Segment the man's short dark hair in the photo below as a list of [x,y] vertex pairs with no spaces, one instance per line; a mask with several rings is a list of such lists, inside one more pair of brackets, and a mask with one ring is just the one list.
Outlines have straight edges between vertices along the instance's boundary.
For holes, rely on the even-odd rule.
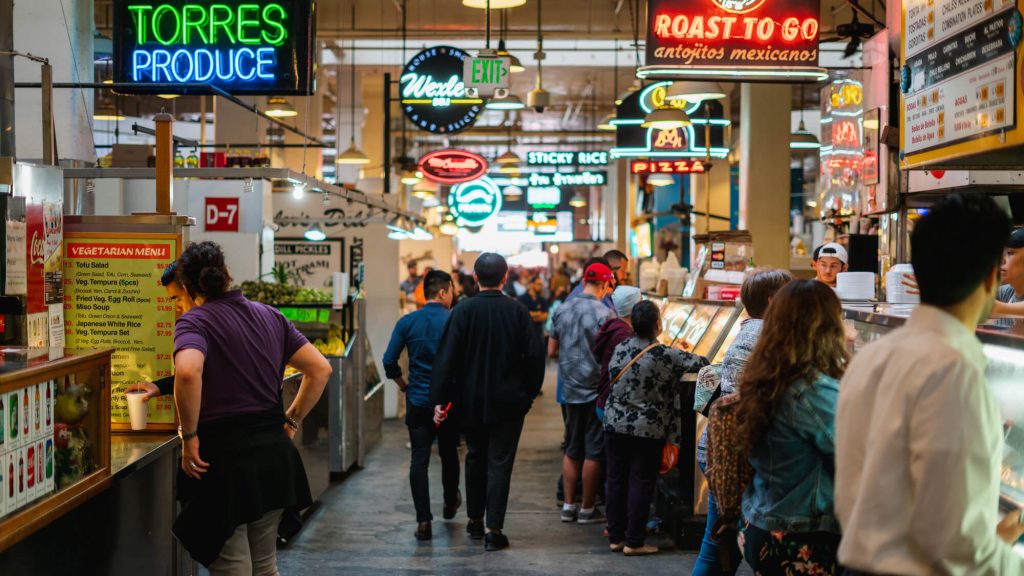
[[627,255],[621,251],[613,249],[608,251],[603,255],[604,259],[610,261],[614,260],[619,261],[628,261],[629,259]]
[[432,270],[425,276],[424,283],[424,295],[426,300],[434,300],[443,289],[451,289],[452,285],[452,278],[450,274],[446,272],[438,270]]
[[943,307],[958,304],[970,296],[992,271],[1000,266],[1004,248],[1012,228],[1010,217],[989,197],[984,195],[954,193],[936,203],[927,214],[916,223],[911,238],[912,264],[920,289],[922,303]]
[[479,256],[474,266],[474,271],[481,287],[492,288],[500,287],[500,286],[508,271],[508,266],[506,260],[498,254],[494,253],[484,253]]

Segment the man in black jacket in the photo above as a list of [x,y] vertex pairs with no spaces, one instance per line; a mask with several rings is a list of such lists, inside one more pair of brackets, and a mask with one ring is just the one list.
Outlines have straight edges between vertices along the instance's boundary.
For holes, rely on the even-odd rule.
[[[450,401],[452,413],[459,421],[465,433],[468,450],[465,464],[468,523],[467,531],[472,539],[485,538],[485,549],[492,552],[509,546],[508,538],[502,532],[515,456],[525,417],[542,385],[545,359],[542,343],[537,340],[529,313],[524,305],[504,295],[501,290],[509,273],[507,263],[499,254],[485,253],[478,258],[473,271],[481,292],[453,309],[435,356],[430,398],[435,405],[435,422],[443,421],[449,415],[444,409]],[[486,511],[486,538],[484,521]]]

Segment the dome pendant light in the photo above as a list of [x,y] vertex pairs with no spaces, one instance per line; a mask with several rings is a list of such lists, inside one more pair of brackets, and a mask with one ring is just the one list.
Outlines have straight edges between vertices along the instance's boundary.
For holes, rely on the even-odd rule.
[[273,96],[268,99],[268,105],[265,114],[272,118],[289,118],[297,116],[298,113],[289,101],[283,97],[279,96]]
[[672,83],[666,90],[665,100],[671,102],[681,100],[692,103],[697,103],[706,100],[716,100],[724,98],[726,95],[724,91],[718,83],[709,81],[678,81]]
[[807,153],[812,150],[820,149],[820,142],[817,136],[806,129],[803,113],[803,87],[801,87],[801,100],[800,121],[797,130],[791,134],[790,143],[791,150],[798,150]]
[[578,190],[574,194],[569,201],[569,205],[574,208],[581,208],[587,206],[587,201]]
[[[355,61],[354,58],[350,64],[351,71],[350,78],[350,146],[335,159],[336,164],[349,165],[365,165],[370,163],[369,157],[356,146],[355,139]],[[352,46],[354,50],[354,39]],[[340,77],[340,72],[336,77]]]
[[661,187],[675,184],[675,180],[672,175],[661,173],[651,175],[647,179],[647,184],[656,187]]
[[537,0],[537,50],[534,54],[534,57],[537,62],[536,88],[528,93],[527,101],[527,105],[539,113],[543,113],[545,108],[551,106],[551,94],[542,87],[542,62],[546,56],[543,50],[543,40],[541,32],[541,13],[542,1]]
[[327,236],[320,223],[314,223],[304,234],[304,238],[309,241],[318,242],[325,240]]
[[681,108],[662,107],[654,110],[646,115],[641,126],[644,128],[652,128],[662,130],[668,130],[680,128],[690,125],[691,121],[687,115]]
[[522,6],[526,4],[526,0],[462,0],[462,4],[467,7],[481,9],[507,9]]

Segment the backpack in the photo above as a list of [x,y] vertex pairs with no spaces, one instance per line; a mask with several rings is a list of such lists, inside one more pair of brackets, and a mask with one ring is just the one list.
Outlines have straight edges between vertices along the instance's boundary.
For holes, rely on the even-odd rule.
[[718,399],[711,405],[708,427],[706,478],[718,504],[719,518],[712,530],[711,536],[719,545],[718,556],[720,569],[731,572],[738,566],[741,557],[736,538],[738,523],[742,516],[742,500],[743,494],[752,481],[754,472],[747,455],[740,445],[737,430],[738,421],[737,412],[740,396],[738,392]]

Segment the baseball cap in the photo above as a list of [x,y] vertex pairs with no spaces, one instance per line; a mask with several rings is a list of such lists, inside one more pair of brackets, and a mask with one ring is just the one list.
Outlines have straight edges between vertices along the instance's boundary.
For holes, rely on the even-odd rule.
[[611,295],[612,302],[619,317],[629,317],[633,309],[641,300],[641,292],[638,288],[631,286],[618,286]]
[[1024,248],[1024,228],[1018,228],[1013,230],[1011,234],[1009,239],[1006,244],[1006,247],[1015,249]]
[[833,257],[838,259],[844,264],[848,264],[848,255],[846,249],[838,243],[828,243],[819,247],[815,252],[814,260],[817,260],[823,257]]
[[614,282],[614,276],[610,268],[604,264],[596,263],[591,265],[585,270],[584,279],[585,282]]

